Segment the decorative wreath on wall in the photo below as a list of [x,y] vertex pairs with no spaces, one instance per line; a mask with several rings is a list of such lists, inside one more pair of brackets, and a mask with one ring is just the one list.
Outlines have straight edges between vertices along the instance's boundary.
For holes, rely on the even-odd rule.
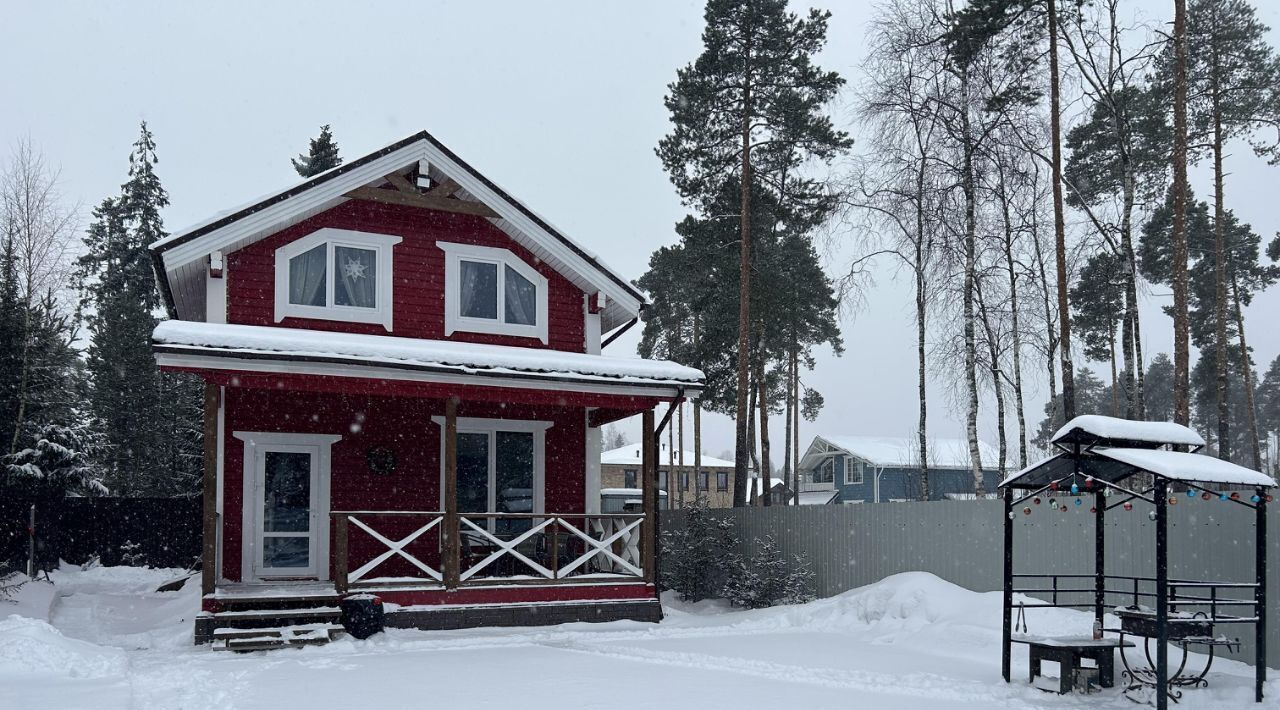
[[366,461],[370,472],[374,474],[385,475],[394,472],[397,464],[396,453],[392,448],[384,446],[370,447],[366,452]]

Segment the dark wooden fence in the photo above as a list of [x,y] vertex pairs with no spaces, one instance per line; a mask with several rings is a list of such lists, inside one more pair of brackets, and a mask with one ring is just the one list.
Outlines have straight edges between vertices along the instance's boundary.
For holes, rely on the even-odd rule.
[[189,567],[199,559],[201,544],[201,498],[116,498],[104,497],[33,500],[0,499],[0,568],[23,571],[26,567],[30,540],[30,508],[36,506],[35,535],[38,564],[48,570],[60,559],[79,565],[96,556],[106,565],[133,564],[157,567]]

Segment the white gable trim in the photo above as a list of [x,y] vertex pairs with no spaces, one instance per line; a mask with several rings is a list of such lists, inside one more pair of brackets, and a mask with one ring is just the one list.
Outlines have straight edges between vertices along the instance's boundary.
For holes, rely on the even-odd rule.
[[500,215],[500,219],[489,219],[493,224],[550,264],[585,292],[603,292],[609,300],[634,318],[645,301],[619,282],[626,280],[600,263],[591,263],[574,248],[540,225],[512,201],[499,195],[481,176],[460,164],[424,134],[402,147],[238,219],[191,240],[166,247],[215,222],[219,217],[158,242],[151,248],[160,255],[180,317],[188,319],[203,304],[203,287],[197,294],[184,284],[174,283],[177,277],[186,273],[183,267],[215,250],[230,253],[311,216],[345,202],[344,194],[357,187],[380,184],[384,175],[424,161],[458,183],[462,189]]

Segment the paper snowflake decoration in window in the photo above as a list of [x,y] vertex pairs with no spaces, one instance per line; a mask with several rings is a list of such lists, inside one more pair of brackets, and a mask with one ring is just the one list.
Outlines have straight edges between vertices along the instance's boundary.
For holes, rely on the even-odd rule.
[[352,279],[357,279],[364,278],[367,267],[359,261],[355,259],[347,259],[343,266],[343,272],[345,277]]

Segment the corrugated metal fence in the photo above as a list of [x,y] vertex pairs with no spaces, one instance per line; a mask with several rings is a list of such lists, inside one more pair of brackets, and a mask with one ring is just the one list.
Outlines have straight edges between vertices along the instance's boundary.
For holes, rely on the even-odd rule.
[[[906,571],[926,571],[974,591],[999,591],[1002,583],[1002,503],[998,500],[725,509],[713,513],[734,520],[742,553],[749,554],[755,540],[771,534],[785,554],[805,554],[816,574],[819,596],[830,596]],[[1232,503],[1183,497],[1170,510],[1170,577],[1251,582],[1254,576],[1254,511]],[[1092,573],[1094,555],[1094,519],[1088,512],[1090,498],[1080,507],[1068,503],[1069,512],[1050,512],[1048,504],[1034,505],[1030,516],[1017,512],[1014,541],[1016,573]],[[1107,515],[1106,539],[1108,574],[1154,577],[1154,522],[1147,517],[1150,507],[1139,504],[1130,513],[1118,508]],[[1280,595],[1280,505],[1269,510],[1269,626],[1268,655],[1270,667],[1280,667],[1280,620],[1274,612]],[[665,531],[683,524],[683,511],[663,511],[660,524]],[[1228,635],[1252,635],[1252,627],[1222,627]],[[1252,643],[1246,643],[1241,656],[1252,659]]]

